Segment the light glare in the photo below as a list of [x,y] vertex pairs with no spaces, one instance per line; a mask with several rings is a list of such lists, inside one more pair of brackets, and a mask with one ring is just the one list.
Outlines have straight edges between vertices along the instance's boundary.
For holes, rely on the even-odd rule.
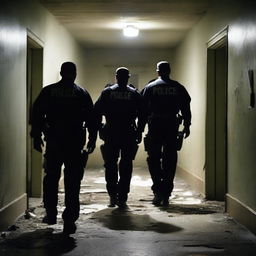
[[139,29],[132,25],[127,25],[123,30],[123,32],[124,36],[129,37],[137,37],[139,33]]

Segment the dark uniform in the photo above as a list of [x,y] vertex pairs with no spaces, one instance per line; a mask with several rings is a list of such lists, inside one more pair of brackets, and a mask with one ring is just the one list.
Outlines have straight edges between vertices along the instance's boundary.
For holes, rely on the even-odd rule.
[[64,226],[65,229],[65,223],[73,223],[78,219],[80,206],[79,199],[80,184],[84,173],[84,167],[83,158],[81,153],[86,141],[86,128],[89,129],[89,143],[95,145],[96,135],[93,125],[92,115],[93,109],[93,103],[90,96],[86,90],[69,81],[62,80],[57,83],[44,87],[33,105],[32,122],[32,128],[31,135],[35,141],[41,138],[42,133],[45,135],[46,147],[44,166],[45,174],[43,182],[43,201],[47,216],[46,223],[53,224],[56,222],[58,198],[58,185],[61,173],[61,168],[64,163],[65,207],[63,214]]
[[[103,90],[99,98],[95,104],[95,113],[97,117],[98,126],[101,126],[102,116],[105,116],[106,123],[104,125],[100,130],[100,136],[104,141],[104,145],[101,146],[102,153],[104,161],[106,185],[108,193],[111,199],[110,206],[117,204],[120,206],[126,202],[130,188],[130,184],[132,173],[132,169],[133,167],[132,162],[135,157],[138,147],[137,143],[141,143],[137,139],[141,136],[142,130],[136,124],[136,119],[141,117],[142,109],[142,98],[136,89],[129,86],[122,86],[115,84]],[[118,163],[119,156],[120,157],[119,166]],[[120,177],[118,180],[118,173]]]
[[143,97],[147,106],[148,128],[148,133],[145,138],[145,148],[148,154],[148,158],[147,159],[149,171],[153,182],[152,189],[154,193],[157,197],[156,198],[155,204],[160,204],[163,199],[167,203],[173,189],[173,182],[175,174],[177,161],[177,147],[176,143],[179,124],[177,116],[180,111],[184,120],[183,127],[189,127],[191,122],[190,101],[190,97],[184,86],[176,81],[170,80],[168,76],[164,78],[160,77],[146,86],[143,91]]

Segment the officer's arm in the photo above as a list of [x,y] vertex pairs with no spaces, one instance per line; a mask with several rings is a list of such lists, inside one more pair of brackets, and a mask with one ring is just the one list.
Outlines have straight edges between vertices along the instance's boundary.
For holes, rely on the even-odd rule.
[[42,89],[42,90],[39,95],[36,99],[34,103],[32,108],[31,121],[31,126],[32,126],[30,134],[33,139],[34,147],[34,149],[40,152],[42,152],[43,143],[42,138],[41,139],[43,128],[44,130],[45,123],[46,105],[48,101],[47,98],[47,93],[45,89]]
[[138,132],[143,133],[147,122],[147,111],[146,104],[145,100],[143,96],[139,95],[138,98],[138,115],[137,128]]
[[93,102],[89,94],[87,92],[85,102],[87,103],[85,108],[86,110],[85,116],[86,124],[88,131],[89,135],[88,136],[87,151],[88,153],[92,153],[94,151],[97,137],[97,131],[95,121],[95,117],[94,113]]
[[191,99],[188,93],[184,87],[183,90],[180,107],[182,115],[184,120],[183,125],[184,125],[184,129],[183,131],[185,135],[185,139],[186,138],[190,135],[191,115],[191,111],[190,106]]
[[103,102],[105,102],[106,90],[104,90],[101,94],[100,96],[95,103],[94,108],[95,118],[96,122],[96,126],[98,130],[101,128],[102,124],[102,119],[104,111],[104,107],[105,103]]
[[140,107],[140,115],[138,119],[138,129],[142,131],[143,132],[148,121],[148,115],[149,97],[149,91],[146,86],[141,92],[142,99]]

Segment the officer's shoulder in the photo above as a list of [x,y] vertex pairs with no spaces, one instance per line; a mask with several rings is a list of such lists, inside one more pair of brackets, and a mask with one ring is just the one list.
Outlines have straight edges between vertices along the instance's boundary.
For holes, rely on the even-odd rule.
[[86,89],[79,85],[75,84],[74,85],[74,86],[77,92],[81,94],[82,95],[87,95],[85,96],[89,95],[89,93]]
[[147,85],[153,82],[154,82],[159,78],[153,78],[155,79],[151,79],[147,84]]
[[137,92],[137,89],[136,88],[129,85],[127,85],[127,90],[131,92]]
[[51,91],[53,89],[58,88],[58,83],[51,83],[53,84],[49,84],[43,87],[41,90],[42,93],[47,93]]
[[149,81],[149,82],[145,87],[145,89],[148,89],[152,87],[157,85],[158,84],[158,80],[160,79],[156,79]]
[[58,82],[56,83],[49,84],[43,87],[42,90],[47,90],[58,87],[59,83]]
[[175,86],[181,88],[185,87],[182,85],[182,84],[175,80],[171,79],[170,78],[169,82],[166,83],[172,86]]
[[176,86],[180,88],[182,90],[186,90],[185,86],[178,82],[179,81],[172,80],[175,85]]
[[171,79],[170,78],[170,83],[171,83],[178,86],[184,86],[182,84],[175,80]]
[[104,95],[109,93],[117,88],[117,86],[115,85],[111,85],[106,87],[102,90],[101,94]]
[[74,85],[75,89],[81,92],[87,92],[86,89],[79,85],[75,84]]
[[112,85],[108,87],[110,91],[111,90],[114,90],[118,88],[118,86],[119,85],[115,84],[113,85]]
[[173,80],[175,83],[176,88],[178,88],[178,89],[182,96],[183,95],[188,95],[188,97],[190,97],[188,92],[185,86],[180,83],[177,81]]

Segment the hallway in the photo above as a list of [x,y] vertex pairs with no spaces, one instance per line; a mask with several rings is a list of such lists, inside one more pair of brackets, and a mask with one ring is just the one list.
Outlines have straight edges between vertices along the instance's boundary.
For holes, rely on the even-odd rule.
[[[234,222],[226,213],[256,235],[256,179],[255,164],[256,142],[255,138],[256,122],[255,90],[256,86],[256,27],[255,0],[157,0],[124,1],[120,0],[37,0],[9,1],[5,0],[1,3],[0,14],[0,220],[1,240],[22,234],[27,242],[22,238],[12,239],[7,243],[1,243],[0,255],[49,255],[52,250],[54,255],[62,255],[66,249],[68,255],[88,254],[93,255],[108,255],[110,247],[116,251],[111,255],[150,255],[149,250],[154,255],[211,255],[251,255],[248,250],[255,250],[255,237]],[[29,123],[32,104],[42,88],[60,80],[60,65],[67,60],[77,64],[77,76],[76,83],[87,90],[95,103],[106,84],[115,82],[114,74],[117,67],[126,66],[131,72],[130,82],[141,91],[150,80],[156,77],[156,62],[167,59],[171,64],[171,78],[183,84],[191,96],[192,123],[190,137],[184,141],[179,157],[178,166],[183,179],[194,189],[200,191],[201,197],[194,193],[192,202],[186,185],[177,178],[173,201],[168,209],[153,207],[151,203],[152,196],[147,176],[143,175],[142,184],[138,174],[143,170],[136,169],[134,173],[135,178],[129,201],[129,210],[125,212],[107,208],[108,199],[106,195],[103,174],[99,169],[103,166],[99,139],[96,148],[88,162],[88,170],[81,192],[82,205],[78,231],[72,239],[64,240],[60,234],[63,223],[50,227],[41,224],[43,213],[40,205],[42,193],[42,155],[34,150],[30,134],[31,127]],[[21,219],[16,223],[18,230],[6,233],[7,226],[15,229],[12,223],[27,210],[27,197],[33,197],[29,205],[34,208],[35,217],[28,220]],[[144,149],[141,144],[133,166],[146,166]],[[122,30],[132,25],[140,31],[137,37],[125,37]],[[224,201],[225,210],[216,202],[204,202],[203,198]],[[34,232],[32,238],[40,237],[31,242],[29,232]],[[64,197],[61,190],[60,198]],[[112,217],[118,224],[112,222]],[[96,246],[100,241],[101,247]]]
[[41,223],[44,212],[40,199],[30,198],[31,219],[20,218],[12,228],[16,231],[2,232],[0,240],[0,256],[7,256],[17,255],[22,256],[48,256],[69,255],[76,256],[87,255],[94,256],[99,255],[104,256],[125,255],[140,256],[161,256],[174,255],[205,256],[212,255],[235,256],[242,255],[249,256],[255,255],[256,247],[256,237],[242,226],[238,224],[223,211],[224,203],[213,201],[205,201],[202,196],[194,191],[178,176],[175,181],[175,187],[169,207],[156,207],[151,204],[152,194],[150,188],[151,180],[146,170],[134,168],[131,190],[128,202],[129,209],[121,211],[117,208],[107,208],[108,198],[105,188],[104,171],[90,169],[86,171],[83,181],[80,194],[81,206],[81,213],[76,234],[69,237],[64,237],[61,232],[62,226],[61,214],[63,209],[63,190],[61,185],[59,196],[60,203],[58,219],[58,224],[50,226]]

